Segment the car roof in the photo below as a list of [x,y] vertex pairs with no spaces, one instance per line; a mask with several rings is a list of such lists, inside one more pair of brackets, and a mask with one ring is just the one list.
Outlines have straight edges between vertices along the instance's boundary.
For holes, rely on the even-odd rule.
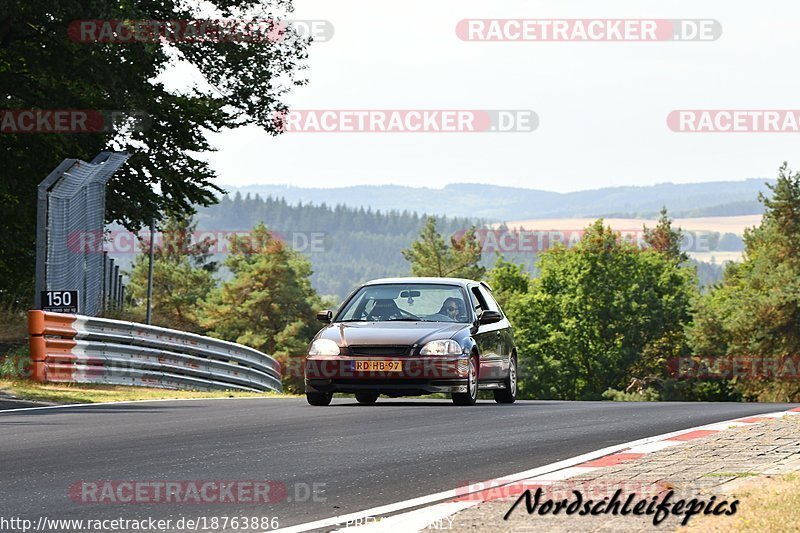
[[431,284],[454,285],[465,286],[479,284],[483,282],[462,278],[434,277],[396,277],[394,278],[384,278],[372,280],[365,283],[363,285],[388,284],[419,283]]

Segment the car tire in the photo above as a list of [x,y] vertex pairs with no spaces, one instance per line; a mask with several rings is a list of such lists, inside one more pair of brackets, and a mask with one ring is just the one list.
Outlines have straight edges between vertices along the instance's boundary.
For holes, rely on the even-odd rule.
[[354,395],[356,399],[359,404],[370,405],[375,404],[379,396],[379,393],[365,392],[358,392]]
[[504,381],[505,389],[498,389],[493,391],[495,400],[497,403],[508,404],[514,403],[516,399],[518,386],[517,375],[517,364],[516,357],[512,356],[510,361],[508,377]]
[[333,395],[332,393],[317,392],[306,392],[307,401],[310,405],[315,406],[326,406],[330,404],[332,399]]
[[477,368],[475,362],[475,356],[470,358],[467,382],[468,391],[465,393],[452,393],[452,400],[455,405],[466,406],[475,405],[477,401],[478,377]]

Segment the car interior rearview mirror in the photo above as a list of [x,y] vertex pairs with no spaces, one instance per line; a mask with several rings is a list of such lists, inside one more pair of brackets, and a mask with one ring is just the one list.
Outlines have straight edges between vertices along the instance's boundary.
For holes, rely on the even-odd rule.
[[407,291],[402,291],[400,294],[400,298],[413,298],[421,296],[421,292],[417,290],[405,290]]

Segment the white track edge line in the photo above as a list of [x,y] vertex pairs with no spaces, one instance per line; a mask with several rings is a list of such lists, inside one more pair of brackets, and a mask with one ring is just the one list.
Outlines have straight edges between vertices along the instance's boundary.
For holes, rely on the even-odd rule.
[[[789,410],[771,412],[764,414],[754,414],[744,417],[740,416],[735,419],[698,426],[615,445],[532,469],[496,478],[506,481],[503,485],[549,473],[608,455],[635,446],[666,439],[719,424],[732,422],[742,418],[761,416],[770,416],[800,414]],[[271,532],[292,533],[299,533],[332,526],[342,525],[360,518],[380,516],[410,508],[438,502],[448,499],[469,494],[457,489],[451,489],[445,491],[347,514],[277,529]],[[471,492],[479,492],[484,489],[477,489]]]

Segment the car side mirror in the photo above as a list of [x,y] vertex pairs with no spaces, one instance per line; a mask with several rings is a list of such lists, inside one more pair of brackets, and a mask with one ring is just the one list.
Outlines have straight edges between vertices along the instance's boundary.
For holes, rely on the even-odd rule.
[[496,323],[502,320],[502,315],[500,312],[492,310],[486,310],[479,316],[479,324],[483,325]]
[[318,312],[316,316],[318,321],[328,324],[332,323],[333,314],[331,310],[323,310]]

